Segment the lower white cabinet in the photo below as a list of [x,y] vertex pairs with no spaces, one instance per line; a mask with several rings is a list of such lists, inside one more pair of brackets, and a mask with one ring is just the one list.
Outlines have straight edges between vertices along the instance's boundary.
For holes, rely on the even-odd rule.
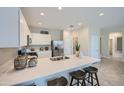
[[52,56],[52,51],[38,51],[37,53],[39,58],[50,57]]

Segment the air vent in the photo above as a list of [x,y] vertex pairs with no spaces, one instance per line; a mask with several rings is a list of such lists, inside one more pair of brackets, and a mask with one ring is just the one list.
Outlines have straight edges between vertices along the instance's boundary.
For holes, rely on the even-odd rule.
[[49,32],[47,31],[42,30],[41,29],[40,34],[49,34]]

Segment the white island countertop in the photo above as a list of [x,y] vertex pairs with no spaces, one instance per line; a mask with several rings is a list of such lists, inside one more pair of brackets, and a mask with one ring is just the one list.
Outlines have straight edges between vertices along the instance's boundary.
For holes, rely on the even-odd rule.
[[20,70],[16,70],[15,71],[14,66],[10,66],[10,69],[5,73],[0,76],[0,85],[5,85],[3,86],[10,85],[14,85],[24,82],[30,81],[35,79],[44,77],[55,74],[61,72],[75,68],[82,67],[87,65],[91,65],[95,63],[100,62],[100,59],[92,58],[93,57],[84,56],[81,58],[75,57],[75,55],[71,55],[70,57],[69,55],[70,59],[61,60],[57,61],[51,61],[50,58],[38,58],[38,62],[36,67],[24,68],[26,69]]

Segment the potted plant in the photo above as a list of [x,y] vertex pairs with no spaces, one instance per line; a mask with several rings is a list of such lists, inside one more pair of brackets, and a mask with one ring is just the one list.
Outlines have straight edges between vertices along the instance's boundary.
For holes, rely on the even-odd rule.
[[76,43],[76,47],[75,45],[76,51],[76,56],[79,57],[80,51],[80,43],[79,45],[77,41]]

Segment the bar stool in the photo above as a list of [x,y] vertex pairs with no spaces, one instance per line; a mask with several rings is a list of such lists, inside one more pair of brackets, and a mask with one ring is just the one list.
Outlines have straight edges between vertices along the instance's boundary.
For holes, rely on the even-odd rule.
[[[81,83],[81,86],[86,86],[85,79],[85,77],[86,73],[80,70],[76,70],[78,71],[74,71],[69,73],[71,77],[70,87],[71,86],[78,84],[77,85],[78,87]],[[74,79],[75,80],[78,81],[74,84],[72,84]],[[82,82],[80,82],[81,79]]]
[[66,78],[62,76],[62,77],[51,80],[50,79],[47,83],[48,86],[67,86],[68,82]]
[[[83,69],[88,75],[88,77],[86,77],[86,79],[88,82],[89,83],[93,86],[95,86],[98,85],[99,87],[99,83],[97,75],[98,69],[94,67],[90,66],[88,67],[87,67]],[[94,81],[96,81],[96,84],[94,85]]]

